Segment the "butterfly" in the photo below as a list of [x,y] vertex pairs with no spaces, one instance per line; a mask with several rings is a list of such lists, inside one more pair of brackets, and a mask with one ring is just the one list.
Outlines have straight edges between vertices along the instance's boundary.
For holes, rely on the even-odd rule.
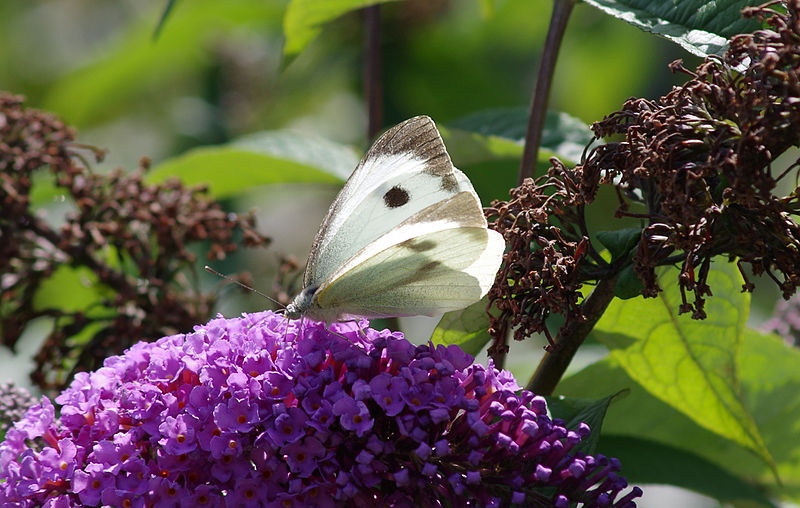
[[304,273],[304,288],[285,309],[285,315],[293,320],[302,316],[327,323],[368,318],[426,315],[433,316],[463,308],[481,299],[493,284],[505,247],[502,235],[488,228],[479,198],[467,177],[453,165],[435,123],[428,116],[416,116],[388,130],[368,150],[333,202],[314,240]]

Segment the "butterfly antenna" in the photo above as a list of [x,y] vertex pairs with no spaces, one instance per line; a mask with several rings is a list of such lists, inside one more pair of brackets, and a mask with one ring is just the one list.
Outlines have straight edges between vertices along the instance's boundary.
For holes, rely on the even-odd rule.
[[213,274],[228,281],[238,285],[243,288],[255,293],[260,296],[272,302],[281,307],[285,307],[282,303],[258,290],[247,285],[238,280],[231,277],[223,274],[215,270],[209,266],[205,266],[204,269],[208,272]]

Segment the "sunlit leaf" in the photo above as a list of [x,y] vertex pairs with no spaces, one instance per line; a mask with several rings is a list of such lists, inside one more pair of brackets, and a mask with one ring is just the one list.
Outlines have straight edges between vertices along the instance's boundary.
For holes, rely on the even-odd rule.
[[283,24],[286,41],[283,53],[287,56],[292,56],[301,52],[319,33],[322,25],[350,11],[394,0],[291,0],[286,9]]
[[[487,160],[508,158],[519,159],[523,149],[528,119],[528,108],[500,108],[475,112],[454,122],[449,123],[443,135],[456,164],[470,164]],[[593,134],[586,124],[568,114],[560,112],[548,112],[542,134],[541,150],[539,156],[540,160],[546,161],[553,156],[557,156],[565,162],[574,164],[579,161],[585,147],[593,138]]]
[[489,319],[486,310],[487,303],[485,298],[464,309],[445,313],[433,333],[431,339],[434,344],[450,345],[455,344],[460,346],[466,353],[476,356],[491,339],[488,333]]
[[193,0],[175,10],[156,41],[153,40],[153,21],[157,16],[156,12],[131,25],[102,47],[102,52],[87,65],[69,73],[52,84],[44,100],[43,109],[55,111],[73,125],[86,126],[114,118],[123,106],[129,108],[132,101],[153,101],[180,76],[190,74],[210,64],[210,54],[206,49],[222,32],[240,30],[244,27],[270,25],[279,15],[280,7],[272,2],[245,0],[228,0],[224,2],[213,0]]
[[46,279],[40,284],[34,296],[33,303],[35,309],[56,309],[67,313],[80,311],[85,313],[101,303],[103,299],[103,291],[109,291],[98,283],[97,275],[85,266],[74,268],[68,265],[62,264]]
[[351,147],[330,141],[321,137],[287,130],[274,130],[254,133],[238,139],[231,143],[232,147],[240,148],[254,153],[258,153],[292,161],[322,170],[345,181],[355,168],[359,161],[359,157]]
[[148,175],[147,180],[152,183],[157,183],[172,177],[178,178],[186,185],[207,185],[211,195],[218,199],[234,195],[261,185],[280,183],[319,183],[334,184],[341,183],[341,179],[320,169],[289,160],[226,146],[193,149],[178,157],[165,161],[154,168]]
[[755,414],[743,403],[741,382],[737,366],[749,305],[749,294],[740,293],[742,278],[734,263],[718,262],[714,264],[707,281],[715,295],[706,301],[707,320],[692,320],[689,314],[677,315],[681,297],[674,270],[669,270],[659,282],[663,290],[657,298],[613,301],[595,328],[595,336],[611,349],[611,356],[629,376],[651,394],[683,413],[701,426],[754,451],[768,464],[773,464],[773,460],[755,423]]
[[678,44],[686,50],[701,57],[711,54],[722,54],[727,45],[727,39],[736,34],[752,32],[759,27],[755,21],[742,19],[740,12],[743,7],[763,4],[763,0],[674,0],[667,2],[660,0],[583,0],[588,4],[643,30],[662,36]]
[[[608,357],[563,380],[555,392],[566,396],[599,398],[628,388],[631,394],[611,406],[604,422],[604,434],[599,445],[600,451],[620,458],[623,462],[623,474],[631,481],[661,483],[665,482],[694,490],[727,502],[738,500],[758,501],[763,506],[763,494],[755,494],[750,487],[716,480],[717,473],[710,474],[709,481],[698,481],[697,477],[680,473],[685,456],[669,454],[664,458],[671,467],[666,470],[662,466],[662,448],[643,446],[638,454],[631,455],[631,450],[623,444],[633,439],[649,441],[697,456],[738,477],[756,481],[772,495],[800,499],[800,440],[795,439],[800,424],[800,351],[787,345],[776,337],[746,329],[737,363],[743,404],[750,409],[758,429],[776,465],[781,484],[777,483],[772,468],[747,448],[698,423],[688,415],[651,394],[629,376],[613,357]],[[705,466],[688,461],[686,467],[690,470]],[[608,446],[607,435],[612,437],[620,446]]]

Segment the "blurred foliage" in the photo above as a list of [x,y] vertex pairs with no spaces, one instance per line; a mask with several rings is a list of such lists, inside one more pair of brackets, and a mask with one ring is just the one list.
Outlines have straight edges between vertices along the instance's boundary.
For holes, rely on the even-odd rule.
[[617,0],[585,0],[588,4],[596,7],[613,16],[618,17],[641,29],[664,37],[678,44],[690,53],[703,57],[710,54],[721,55],[727,45],[727,39],[739,33],[748,33],[758,29],[758,23],[751,19],[746,19],[733,15],[743,8],[761,3],[750,0],[728,0],[713,2],[705,0],[687,0],[666,3],[660,0],[630,0],[622,2]]
[[[188,146],[225,141],[254,130],[292,127],[312,131],[334,140],[362,144],[363,108],[360,104],[361,22],[359,13],[350,13],[323,27],[323,37],[318,37],[286,68],[281,60],[283,1],[248,0],[176,2],[156,39],[152,36],[166,3],[161,0],[114,2],[71,0],[32,3],[10,0],[0,7],[0,87],[28,96],[28,104],[57,113],[84,132],[124,123],[158,133],[160,139],[140,152],[157,160],[182,151]],[[387,126],[424,111],[441,124],[481,109],[526,106],[549,13],[548,1],[496,1],[494,11],[487,17],[478,2],[393,2],[382,6],[384,59],[384,86]],[[587,121],[597,120],[630,96],[663,92],[673,82],[664,64],[682,54],[676,46],[654,38],[590,8],[578,8],[567,35],[554,88],[553,107]],[[112,158],[116,147],[109,142]]]

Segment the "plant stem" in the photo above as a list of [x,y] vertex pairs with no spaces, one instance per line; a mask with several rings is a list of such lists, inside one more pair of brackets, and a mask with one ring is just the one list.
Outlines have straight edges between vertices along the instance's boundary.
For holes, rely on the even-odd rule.
[[380,37],[380,5],[372,5],[364,9],[365,36],[364,61],[364,93],[368,116],[367,133],[367,139],[370,143],[382,127],[383,119]]
[[525,178],[532,177],[537,159],[543,130],[550,90],[559,49],[572,9],[578,0],[554,0],[554,4],[550,24],[541,59],[534,91],[532,96],[528,120],[524,150],[520,165],[518,180],[518,185],[522,184]]
[[590,295],[585,299],[582,305],[583,314],[587,317],[584,321],[573,321],[562,328],[555,340],[555,345],[552,350],[546,353],[526,388],[538,395],[550,395],[558,384],[580,345],[583,343],[614,297],[614,289],[617,279],[616,275],[609,278],[601,279]]

